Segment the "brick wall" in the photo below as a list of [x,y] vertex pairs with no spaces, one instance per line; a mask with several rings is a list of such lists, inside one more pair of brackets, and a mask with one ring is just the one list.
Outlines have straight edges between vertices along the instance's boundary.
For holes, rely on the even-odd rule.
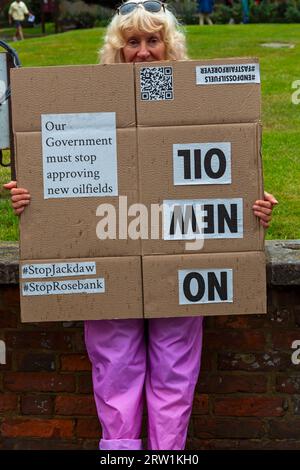
[[[294,241],[287,246],[287,241],[267,244],[268,266],[268,315],[259,315],[206,317],[202,369],[196,391],[187,445],[191,449],[300,449],[300,364],[293,364],[291,359],[293,342],[300,339],[300,243]],[[96,414],[92,393],[90,365],[84,348],[82,322],[21,324],[20,320],[17,266],[17,247],[13,244],[5,244],[0,252],[0,344],[6,347],[6,364],[0,364],[0,449],[97,449],[101,431]]]

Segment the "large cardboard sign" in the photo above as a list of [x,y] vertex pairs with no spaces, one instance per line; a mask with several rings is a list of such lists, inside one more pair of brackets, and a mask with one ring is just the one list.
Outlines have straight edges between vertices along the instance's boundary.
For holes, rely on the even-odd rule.
[[88,66],[46,67],[18,69],[11,71],[13,123],[17,157],[16,161],[18,185],[30,189],[31,203],[20,219],[20,236],[21,308],[23,321],[44,321],[227,314],[262,313],[266,312],[264,244],[264,232],[252,210],[253,202],[263,197],[261,153],[260,98],[260,76],[258,60],[252,58]]

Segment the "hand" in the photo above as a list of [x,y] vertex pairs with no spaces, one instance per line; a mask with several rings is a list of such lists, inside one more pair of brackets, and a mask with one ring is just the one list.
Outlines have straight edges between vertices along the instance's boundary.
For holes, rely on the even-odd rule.
[[269,227],[271,219],[272,219],[272,214],[273,208],[278,202],[272,194],[265,192],[264,193],[264,200],[257,200],[252,207],[255,215],[260,218],[260,223],[265,229]]
[[10,182],[3,185],[4,188],[10,190],[11,194],[11,196],[12,206],[16,215],[20,215],[24,210],[26,206],[30,203],[30,199],[31,197],[27,189],[17,187],[17,182],[15,181],[10,181]]

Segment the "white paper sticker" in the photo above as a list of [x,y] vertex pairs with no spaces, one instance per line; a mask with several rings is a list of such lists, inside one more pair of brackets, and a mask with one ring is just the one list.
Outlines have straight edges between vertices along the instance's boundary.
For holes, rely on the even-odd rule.
[[243,64],[233,64],[211,65],[196,66],[196,85],[229,84],[235,84],[260,83],[260,71],[258,63],[247,63]]
[[204,269],[199,270],[195,269],[191,270],[178,270],[179,294],[179,305],[196,304],[223,303],[233,303],[233,276],[232,269],[212,269],[208,270]]
[[[10,147],[9,121],[9,116],[8,99],[1,104],[0,109],[0,149],[6,149]],[[7,88],[7,70],[6,53],[0,53],[0,101],[1,103]]]
[[65,263],[29,264],[24,264],[21,269],[21,278],[25,279],[28,278],[40,278],[63,277],[74,276],[91,275],[96,274],[96,262],[68,262],[70,263]]
[[25,296],[54,295],[71,294],[78,294],[85,293],[89,294],[100,293],[105,293],[105,282],[104,278],[94,278],[92,279],[85,279],[54,281],[37,282],[35,281],[30,282],[26,282],[22,284],[22,295]]
[[173,144],[173,173],[174,185],[192,185],[215,184],[231,184],[231,142],[215,142],[212,143]]
[[116,125],[116,118],[115,113],[84,113],[80,114],[68,114],[42,115],[42,135],[44,194],[44,199],[55,198],[96,197],[114,196],[118,195],[117,160]]
[[185,200],[163,200],[163,232],[164,240],[180,240],[205,239],[243,238],[243,198],[233,198],[229,199],[207,199]]

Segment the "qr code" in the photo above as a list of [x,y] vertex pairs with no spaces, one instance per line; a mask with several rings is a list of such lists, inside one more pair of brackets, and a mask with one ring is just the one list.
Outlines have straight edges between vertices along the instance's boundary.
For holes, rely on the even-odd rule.
[[173,85],[173,71],[172,67],[168,66],[164,67],[163,66],[159,67],[144,67],[140,69],[140,79],[141,101],[150,101],[171,100],[174,98]]

